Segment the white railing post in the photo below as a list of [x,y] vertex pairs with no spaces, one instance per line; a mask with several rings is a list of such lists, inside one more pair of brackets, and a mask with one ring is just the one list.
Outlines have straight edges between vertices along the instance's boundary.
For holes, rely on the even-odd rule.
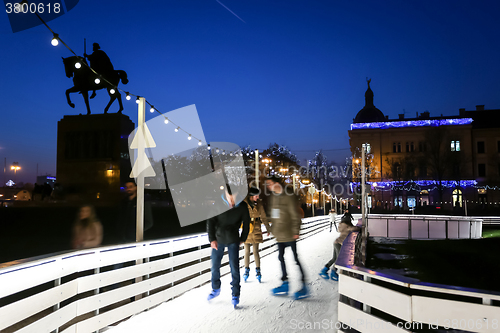
[[[61,278],[59,278],[54,281],[54,286],[56,287],[61,285]],[[54,312],[60,309],[60,304],[59,302],[53,306],[53,310]],[[52,332],[56,333],[59,333],[59,328],[57,328]]]
[[[371,313],[371,307],[365,303],[363,301],[363,311],[366,313]],[[371,277],[367,276],[368,275],[363,275],[363,280],[368,283],[371,283]]]

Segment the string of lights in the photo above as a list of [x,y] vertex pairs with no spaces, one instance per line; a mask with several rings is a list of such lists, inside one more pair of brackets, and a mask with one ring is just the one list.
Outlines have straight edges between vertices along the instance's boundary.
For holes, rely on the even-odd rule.
[[[428,180],[423,180],[421,181],[403,181],[381,182],[366,182],[376,191],[395,191],[393,190],[411,191],[415,190],[419,191],[423,189],[430,191],[439,189],[438,181]],[[500,190],[500,186],[477,185],[477,181],[473,180],[462,180],[460,181],[442,181],[441,186],[445,188],[466,187],[470,187],[478,189],[493,190]],[[351,189],[360,185],[360,182],[351,182]]]
[[[139,104],[141,95],[134,94],[129,92],[125,91],[117,86],[110,82],[99,73],[98,73],[92,68],[87,64],[83,57],[78,56],[61,38],[59,34],[55,33],[43,19],[37,14],[37,16],[53,35],[51,43],[54,46],[58,46],[59,42],[60,42],[74,55],[83,60],[75,64],[76,70],[80,69],[82,65],[85,66],[93,72],[96,76],[95,83],[100,85],[102,80],[109,88],[109,93],[114,94],[118,90],[126,94],[126,100],[131,100],[131,96],[136,97],[136,103]],[[200,147],[203,143],[202,140],[196,137],[171,120],[146,99],[146,102],[150,108],[151,113],[157,112],[165,118],[164,121],[165,124],[171,124],[175,127],[174,131],[177,132],[181,131],[188,135],[187,140],[198,140],[198,144]]]

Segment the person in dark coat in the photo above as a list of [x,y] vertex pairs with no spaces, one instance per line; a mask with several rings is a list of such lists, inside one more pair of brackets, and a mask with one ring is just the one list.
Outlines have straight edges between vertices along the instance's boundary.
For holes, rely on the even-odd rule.
[[285,250],[288,246],[292,251],[296,263],[301,273],[302,288],[293,295],[297,299],[308,297],[309,293],[306,284],[306,276],[298,257],[297,246],[297,240],[299,239],[302,220],[298,213],[298,204],[295,194],[291,195],[283,189],[281,178],[274,175],[264,180],[265,184],[272,193],[270,196],[269,207],[271,226],[271,233],[275,236],[278,248],[278,257],[282,271],[282,285],[271,290],[274,295],[287,295],[289,290],[287,271],[284,256]]
[[350,212],[349,213],[349,209],[346,209],[344,214],[341,218],[341,222],[347,222],[351,224],[352,224],[353,219],[354,219]]
[[[220,268],[225,249],[227,248],[229,257],[229,262],[232,278],[232,303],[234,307],[239,303],[240,293],[239,249],[240,245],[246,240],[249,232],[250,217],[246,203],[235,203],[236,196],[226,190],[225,198],[221,198],[227,206],[227,211],[207,220],[207,229],[210,245],[212,249],[211,258],[212,267],[211,268],[211,281],[212,291],[208,297],[209,301],[220,294],[221,283],[220,278]],[[242,231],[240,236],[239,229],[242,224]]]
[[[132,180],[130,180],[125,183],[125,190],[127,197],[122,200],[120,204],[120,210],[118,216],[117,227],[119,240],[122,242],[136,242],[137,216],[137,184]],[[146,199],[144,202],[144,231],[149,230],[153,225],[153,218],[150,204]]]

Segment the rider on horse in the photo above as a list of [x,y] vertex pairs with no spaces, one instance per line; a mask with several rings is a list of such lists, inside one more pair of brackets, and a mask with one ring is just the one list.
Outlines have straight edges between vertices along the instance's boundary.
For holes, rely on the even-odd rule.
[[109,58],[105,52],[101,50],[98,43],[93,43],[93,52],[90,56],[85,53],[84,52],[84,56],[90,61],[91,68],[97,73],[105,77],[114,71],[114,68]]

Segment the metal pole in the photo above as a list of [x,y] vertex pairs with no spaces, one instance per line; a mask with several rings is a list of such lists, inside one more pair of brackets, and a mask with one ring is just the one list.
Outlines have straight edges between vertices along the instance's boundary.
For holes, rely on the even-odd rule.
[[365,165],[366,151],[366,144],[362,144],[362,162],[361,169],[362,167],[361,174],[362,198],[361,202],[362,206],[362,225],[365,226],[365,232],[367,232],[366,217],[366,191],[365,187],[366,181],[366,169]]
[[[144,206],[144,175],[142,169],[136,178],[137,186],[137,201],[136,224],[136,241],[139,242],[143,240]],[[147,163],[143,159],[148,157],[144,154],[145,148],[145,141],[144,137],[145,133],[145,98],[139,96],[138,113],[138,128],[137,133],[143,135],[139,135],[137,143],[138,143],[137,158],[136,163],[139,163],[139,165],[143,165]]]
[[[137,154],[137,162],[141,166],[145,164],[147,157],[145,153],[146,144],[145,143],[146,128],[145,123],[145,98],[139,96],[138,113],[138,129],[136,133],[139,135],[137,142],[138,147]],[[144,173],[141,169],[136,179],[137,187],[136,221],[136,242],[139,242],[143,240],[144,212]],[[144,262],[142,258],[136,260],[136,265],[140,265]],[[135,283],[138,283],[142,281],[142,276],[135,278]],[[135,300],[142,298],[142,294],[135,296]]]
[[314,194],[315,193],[311,192],[312,200],[311,198],[312,210],[312,217],[316,216],[314,214]]
[[259,152],[257,148],[255,151],[255,179],[256,187],[259,188]]

